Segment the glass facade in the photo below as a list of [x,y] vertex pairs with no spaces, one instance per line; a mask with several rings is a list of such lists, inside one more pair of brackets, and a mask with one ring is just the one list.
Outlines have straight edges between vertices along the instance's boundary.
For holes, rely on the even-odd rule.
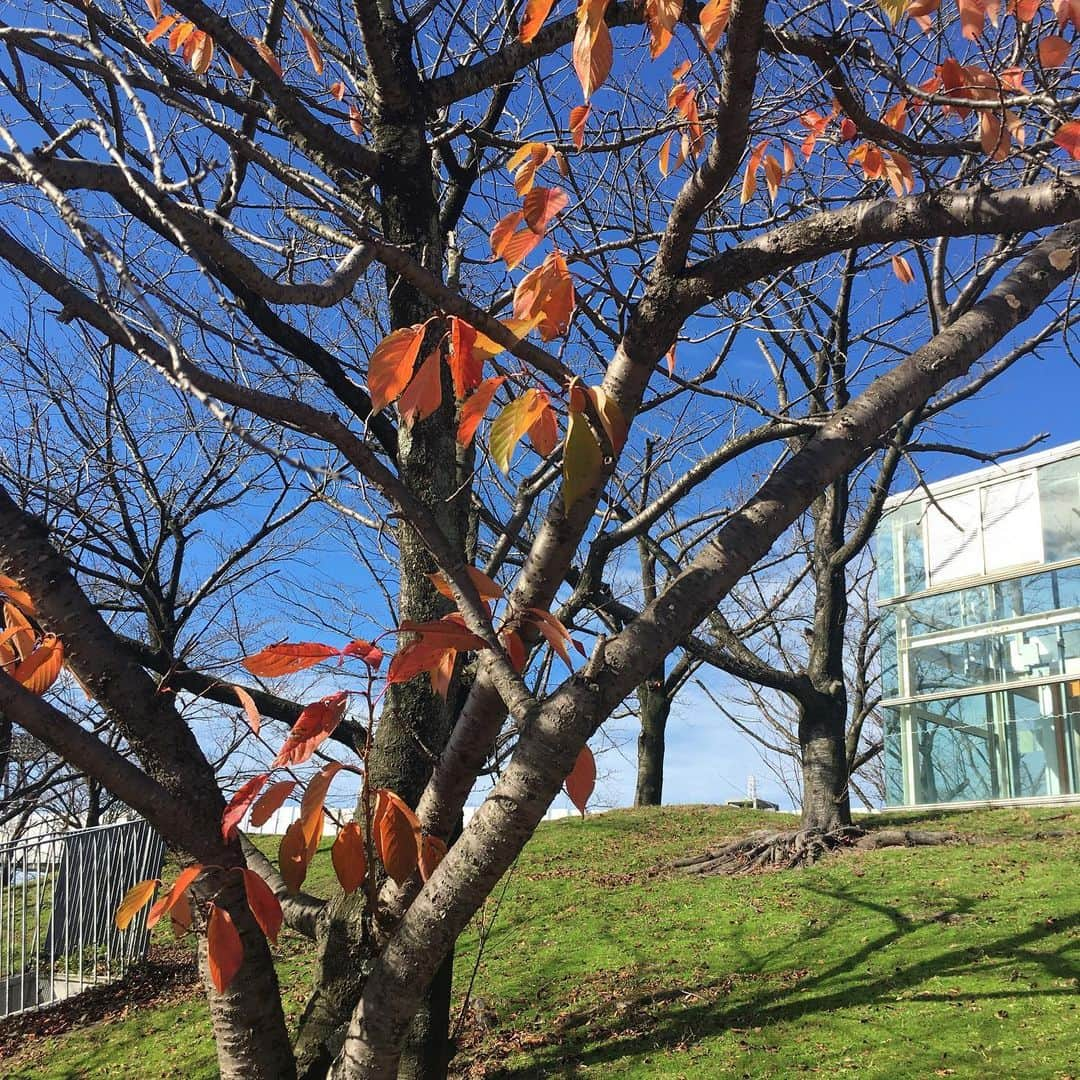
[[887,805],[896,806],[1026,798],[1048,798],[1080,794],[1080,443],[1053,454],[1039,454],[996,470],[985,470],[894,499],[877,530],[884,752]]

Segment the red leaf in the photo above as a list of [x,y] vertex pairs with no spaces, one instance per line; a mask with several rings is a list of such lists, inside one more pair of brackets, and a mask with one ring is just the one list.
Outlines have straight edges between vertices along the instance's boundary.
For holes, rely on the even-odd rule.
[[497,376],[485,380],[465,402],[461,410],[457,440],[463,446],[468,446],[493,399],[495,394],[507,377]]
[[421,830],[419,821],[413,812],[397,795],[386,789],[379,789],[376,794],[377,798],[373,829],[376,850],[389,877],[399,885],[404,883],[417,868]]
[[342,650],[341,657],[359,657],[369,668],[376,669],[381,665],[384,654],[381,648],[363,639],[355,639]]
[[411,632],[419,635],[419,639],[398,650],[391,662],[387,677],[388,684],[404,682],[423,672],[435,670],[443,661],[448,652],[473,651],[486,648],[486,643],[479,637],[466,629],[460,621],[460,617],[448,616],[441,620],[426,623],[404,622],[398,628],[398,632]]
[[179,874],[169,892],[157,900],[151,908],[147,918],[147,928],[152,929],[164,914],[171,912],[184,894],[201,872],[203,868],[201,864],[195,864],[186,868]]
[[565,789],[573,804],[584,818],[587,804],[595,788],[596,774],[595,760],[589,746],[585,745],[580,752],[572,770],[565,782]]
[[275,677],[293,673],[309,668],[330,657],[339,655],[340,650],[321,643],[281,643],[269,646],[258,653],[245,658],[242,663],[244,668],[254,675],[262,677]]
[[412,378],[415,366],[426,332],[426,324],[418,324],[410,327],[394,330],[376,346],[369,359],[368,372],[368,387],[374,411],[378,412],[400,395]]
[[257,775],[247,782],[236,792],[224,811],[222,821],[222,833],[224,841],[228,843],[235,837],[240,822],[254,802],[268,778],[268,772]]
[[269,886],[259,874],[250,868],[241,868],[249,907],[263,933],[272,943],[276,944],[283,919],[283,914],[281,904]]
[[330,86],[329,91],[332,97],[339,102],[343,101],[346,93],[346,84],[342,81],[336,81]]
[[274,767],[301,764],[309,760],[315,750],[336,728],[343,718],[347,701],[347,692],[341,691],[325,697],[306,707],[298,718],[278,755],[273,762]]
[[239,934],[229,913],[215,904],[212,903],[207,934],[208,964],[213,983],[219,993],[224,993],[239,970],[243,960],[243,948]]
[[331,849],[331,859],[339,882],[346,893],[353,893],[363,881],[366,869],[366,854],[361,830],[357,822],[353,821],[346,824],[339,833]]
[[292,792],[296,785],[296,780],[283,780],[274,783],[264,792],[252,806],[250,820],[251,827],[259,827],[264,825],[285,802]]
[[259,734],[261,723],[259,711],[251,695],[246,689],[234,685],[232,688],[243,708],[248,725],[255,734]]
[[428,355],[398,401],[398,412],[405,427],[410,428],[415,421],[426,419],[437,411],[442,401],[440,354],[437,348]]
[[543,234],[549,224],[569,203],[569,199],[564,190],[557,188],[535,188],[524,198],[523,209],[525,222],[533,232]]
[[308,863],[308,841],[301,823],[298,819],[288,827],[279,845],[279,869],[289,891],[293,893],[298,892],[306,876]]

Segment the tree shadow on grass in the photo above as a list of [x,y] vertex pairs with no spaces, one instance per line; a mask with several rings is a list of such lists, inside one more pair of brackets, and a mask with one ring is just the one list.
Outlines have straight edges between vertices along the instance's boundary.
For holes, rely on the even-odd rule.
[[[821,895],[889,919],[890,929],[862,943],[860,948],[817,972],[732,973],[684,987],[667,985],[560,1014],[546,1030],[528,1038],[527,1044],[501,1050],[529,1052],[529,1064],[517,1067],[497,1066],[486,1071],[485,1076],[520,1079],[565,1074],[580,1066],[594,1067],[687,1046],[711,1035],[766,1027],[833,1010],[880,1005],[900,1009],[929,980],[991,975],[995,968],[1026,963],[1059,982],[1074,982],[1080,974],[1080,964],[1063,955],[1066,949],[1076,947],[1075,932],[1080,926],[1080,911],[1053,921],[1050,927],[1044,919],[1020,932],[955,950],[945,928],[968,917],[974,906],[973,899],[958,898],[950,909],[929,917],[942,924],[944,948],[933,956],[897,966],[887,974],[871,974],[863,967],[878,952],[901,945],[908,936],[926,927],[928,919],[912,919],[889,907],[838,891],[814,890]],[[998,990],[927,990],[917,993],[918,1003],[1044,998],[1072,998],[1075,987],[1035,988],[1018,982]],[[1058,949],[1048,952],[1034,946],[1052,936],[1060,940]],[[638,987],[650,977],[649,969],[642,967],[633,974]],[[740,1001],[725,1005],[725,999],[738,990]],[[654,978],[669,980],[669,974],[655,971]]]

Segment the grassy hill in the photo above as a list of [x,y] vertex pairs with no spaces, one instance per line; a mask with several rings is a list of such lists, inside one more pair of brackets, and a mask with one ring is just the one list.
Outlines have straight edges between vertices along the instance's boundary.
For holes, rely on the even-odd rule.
[[[939,1076],[1054,1078],[1080,1077],[1080,811],[1046,809],[960,813],[917,818],[925,828],[948,828],[974,837],[973,845],[860,852],[831,858],[811,869],[737,879],[684,877],[664,869],[671,860],[784,819],[780,816],[704,806],[621,812],[545,825],[460,945],[456,973],[459,1010],[475,968],[471,1002],[461,1013],[456,1075],[471,1077],[782,1077],[850,1073],[893,1080]],[[194,987],[186,994],[53,1037],[30,1040],[0,1068],[10,1078],[214,1076],[215,1070],[204,1006]],[[284,935],[279,960],[290,1015],[297,1016],[305,997],[310,965],[304,943]],[[309,885],[330,887],[328,859],[324,851]]]

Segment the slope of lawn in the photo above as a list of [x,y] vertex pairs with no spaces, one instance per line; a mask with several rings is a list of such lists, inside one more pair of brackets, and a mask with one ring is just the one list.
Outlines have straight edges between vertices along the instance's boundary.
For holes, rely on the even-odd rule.
[[[1080,809],[1000,810],[869,820],[954,830],[974,838],[970,845],[848,853],[805,870],[733,879],[684,877],[664,869],[671,860],[786,818],[777,815],[703,806],[612,813],[545,825],[460,945],[456,971],[460,1050],[453,1065],[459,1077],[781,1077],[846,1073],[896,1080],[937,1076],[1055,1078],[1080,1077]],[[22,1078],[215,1076],[204,1004],[198,995],[31,1043],[0,1065],[2,1075]],[[290,1017],[299,1015],[311,964],[303,941],[283,935],[279,964]],[[315,891],[331,887],[325,850],[309,882]]]

